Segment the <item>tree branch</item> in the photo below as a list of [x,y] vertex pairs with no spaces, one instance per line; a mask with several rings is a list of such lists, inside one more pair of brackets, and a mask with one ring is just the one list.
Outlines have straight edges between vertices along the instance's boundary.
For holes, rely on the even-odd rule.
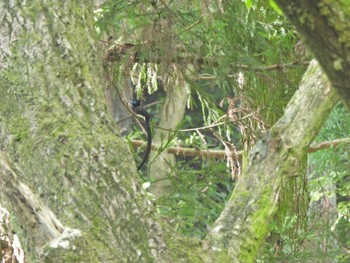
[[[178,147],[169,147],[164,150],[168,153],[173,154],[179,156],[184,156],[193,157],[206,158],[225,159],[227,158],[226,154],[224,150],[203,150],[190,148]],[[350,144],[350,138],[341,138],[343,139],[338,139],[331,141],[327,141],[319,143],[313,144],[310,146],[307,152],[312,153],[316,152],[320,150],[327,149],[331,147],[336,147],[340,145],[346,145]],[[139,140],[130,140],[131,144],[136,147],[142,147],[144,150],[147,146],[146,142]],[[159,150],[161,147],[155,144],[152,144],[151,149],[155,151]],[[243,151],[239,151],[237,156],[241,156],[243,153]]]
[[350,55],[350,41],[349,37],[350,19],[349,5],[347,1],[336,1],[318,0],[320,1],[300,0],[291,1],[289,0],[275,0],[288,18],[295,26],[304,43],[308,46],[326,73],[333,86],[337,91],[346,107],[350,112]]
[[[155,60],[151,58],[146,58],[142,55],[142,61],[140,60],[140,56],[137,51],[137,46],[132,44],[127,43],[125,44],[116,44],[109,48],[108,48],[105,56],[106,60],[110,62],[114,62],[122,60],[129,57],[133,63],[143,62],[147,63],[151,63],[160,64],[160,59]],[[230,63],[229,68],[244,71],[269,71],[280,70],[282,71],[289,68],[302,67],[307,67],[310,62],[308,61],[294,61],[294,62],[282,64],[277,64],[266,66],[256,66]],[[205,64],[209,64],[214,67],[218,67],[219,63],[214,61],[208,62],[202,58],[182,57],[178,57],[172,62],[186,61],[189,63],[199,64],[200,65]],[[212,80],[217,78],[211,75],[200,75],[198,76],[192,76],[192,80],[198,80],[202,79],[207,80]],[[234,75],[229,76],[234,78]]]
[[331,147],[335,147],[334,148],[340,145],[346,145],[350,144],[350,138],[343,138],[341,139],[336,139],[332,141],[327,141],[319,143],[313,144],[312,144],[308,150],[308,153],[313,153],[323,149],[327,149]]
[[203,248],[207,250],[212,258],[223,256],[228,252],[231,262],[253,262],[267,234],[269,223],[277,211],[279,201],[283,187],[292,178],[299,177],[302,170],[302,164],[310,144],[328,116],[338,99],[330,84],[317,63],[313,61],[306,72],[298,91],[294,95],[287,107],[284,114],[276,124],[264,135],[258,141],[249,154],[249,163],[245,175],[239,178],[232,195],[221,214],[212,227],[203,243]]

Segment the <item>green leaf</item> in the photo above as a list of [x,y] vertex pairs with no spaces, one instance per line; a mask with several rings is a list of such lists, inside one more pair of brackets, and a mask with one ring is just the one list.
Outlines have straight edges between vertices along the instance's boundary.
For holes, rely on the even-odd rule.
[[274,0],[269,0],[269,4],[279,15],[283,15],[283,12],[282,11]]
[[252,7],[252,0],[245,0],[244,2],[246,7],[247,7],[247,8],[249,11]]

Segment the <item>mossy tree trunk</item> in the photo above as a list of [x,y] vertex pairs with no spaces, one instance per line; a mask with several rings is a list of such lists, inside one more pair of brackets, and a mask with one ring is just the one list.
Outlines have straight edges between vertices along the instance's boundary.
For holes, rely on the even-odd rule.
[[203,244],[210,254],[218,258],[227,258],[233,262],[253,262],[268,231],[268,226],[271,219],[276,212],[283,187],[296,176],[300,176],[304,168],[305,157],[308,147],[324,122],[337,100],[335,93],[331,88],[326,76],[322,74],[321,70],[314,60],[304,76],[301,85],[287,106],[285,113],[275,125],[264,135],[260,139],[249,154],[249,165],[245,175],[238,180],[232,195],[224,210],[210,231]]
[[275,0],[288,18],[295,26],[304,43],[308,46],[322,67],[329,78],[333,86],[337,91],[346,107],[350,111],[350,44],[350,3],[346,0],[298,0],[294,1],[284,0]]
[[137,175],[134,161],[125,141],[119,134],[115,125],[106,110],[100,49],[93,26],[93,1],[59,1],[41,2],[1,1],[0,6],[0,24],[2,35],[0,55],[0,106],[1,148],[5,153],[1,154],[1,203],[12,211],[22,229],[21,237],[26,248],[28,258],[33,261],[70,262],[122,262],[149,262],[160,257],[163,245],[160,228],[153,219],[149,202],[137,183]]

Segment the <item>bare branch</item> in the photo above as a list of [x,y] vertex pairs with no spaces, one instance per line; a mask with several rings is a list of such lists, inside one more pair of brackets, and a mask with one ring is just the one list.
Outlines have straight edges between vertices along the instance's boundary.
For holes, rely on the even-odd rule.
[[327,149],[331,147],[336,147],[340,145],[345,145],[350,144],[350,138],[341,138],[343,139],[338,139],[331,141],[327,141],[311,145],[309,149],[308,148],[308,153],[312,153],[323,149]]
[[[178,147],[170,147],[164,150],[167,151],[165,152],[179,156],[196,157],[204,158],[225,159],[227,158],[225,150],[203,150],[190,148]],[[319,143],[313,144],[308,148],[308,153],[312,153],[316,152],[320,150],[327,149],[331,147],[336,147],[340,145],[346,145],[350,144],[350,138],[341,138],[343,139],[338,139],[331,141],[327,141]],[[147,145],[146,142],[139,140],[130,140],[131,144],[136,147],[141,147],[145,149]],[[154,152],[160,149],[160,146],[156,145],[157,144],[152,144],[151,148]],[[243,153],[243,151],[238,151],[236,156],[241,156]]]
[[[137,46],[129,43],[123,44],[115,44],[111,47],[108,48],[105,57],[107,61],[112,62],[120,61],[128,57],[134,63],[142,62],[147,63],[154,63],[159,64],[160,60],[157,58],[156,60],[152,58],[145,58],[145,56],[142,56],[142,61],[140,60],[140,56],[137,51]],[[233,69],[243,71],[271,71],[278,70],[282,71],[290,68],[301,67],[307,67],[310,62],[308,61],[294,61],[294,62],[283,64],[277,64],[266,66],[256,66],[239,64],[235,64],[231,63],[228,67],[232,70]],[[179,57],[175,58],[173,62],[177,63],[181,61],[200,65],[205,64],[209,64],[205,59],[201,58],[195,58],[190,56],[184,57]],[[190,77],[194,80],[212,80],[216,79],[216,76],[210,75],[199,75]],[[219,63],[214,61],[210,61],[210,66],[218,67]],[[229,77],[236,77],[233,75],[229,75]]]
[[[225,159],[227,158],[226,154],[224,150],[202,150],[190,148],[178,147],[170,147],[165,150],[168,154],[173,154],[179,156],[180,156],[207,158]],[[143,141],[139,140],[131,140],[132,145],[139,147],[145,148],[147,144]],[[155,151],[159,150],[161,148],[153,143],[151,149]],[[237,155],[240,156],[243,154],[243,151],[239,151]]]

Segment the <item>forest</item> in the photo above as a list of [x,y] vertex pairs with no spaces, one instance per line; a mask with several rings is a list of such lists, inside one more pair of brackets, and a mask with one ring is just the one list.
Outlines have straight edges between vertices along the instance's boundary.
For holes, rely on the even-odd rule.
[[90,0],[70,1],[0,1],[0,10],[0,135],[0,262],[248,262],[350,262],[350,2],[346,0],[236,0],[232,1],[214,0]]

